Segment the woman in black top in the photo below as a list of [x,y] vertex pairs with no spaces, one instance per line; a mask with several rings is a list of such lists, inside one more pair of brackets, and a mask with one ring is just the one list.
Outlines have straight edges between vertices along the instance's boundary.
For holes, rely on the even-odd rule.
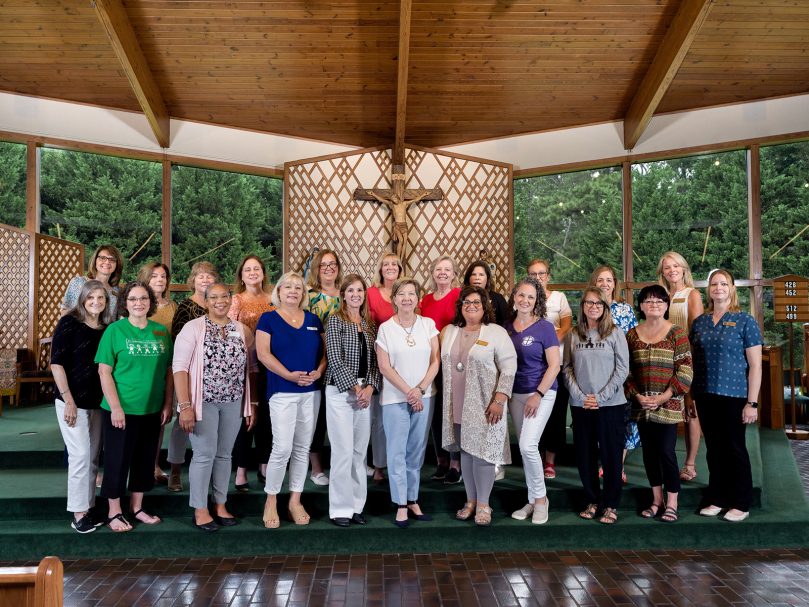
[[100,406],[102,395],[98,366],[94,361],[99,342],[108,319],[109,295],[103,283],[97,280],[89,280],[81,287],[76,306],[60,319],[53,336],[51,356],[51,368],[60,397],[55,400],[56,415],[68,453],[68,489],[67,510],[73,513],[72,527],[79,533],[89,533],[96,529],[95,521],[89,512],[95,503],[96,477],[102,430]]
[[464,276],[464,286],[472,286],[485,289],[489,295],[489,299],[495,315],[495,324],[503,326],[510,316],[507,302],[503,295],[494,291],[493,279],[490,267],[484,260],[478,260],[471,263],[467,269]]

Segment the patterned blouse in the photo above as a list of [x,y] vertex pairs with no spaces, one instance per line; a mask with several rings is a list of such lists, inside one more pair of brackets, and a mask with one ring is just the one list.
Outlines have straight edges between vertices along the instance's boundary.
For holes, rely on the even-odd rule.
[[308,292],[309,300],[309,311],[315,314],[320,320],[323,327],[327,326],[328,318],[338,310],[340,305],[340,296],[330,296],[321,292],[310,289]]
[[[61,308],[65,310],[72,310],[77,305],[79,296],[82,288],[87,281],[90,280],[87,276],[75,276],[69,283],[62,301]],[[117,286],[108,288],[109,300],[109,310],[107,314],[109,321],[111,322],[117,319],[117,301],[119,290]]]
[[200,306],[189,297],[179,303],[172,322],[171,333],[172,341],[175,341],[183,326],[189,321],[199,317],[205,315],[206,311],[204,307]]
[[613,321],[615,325],[622,329],[625,334],[631,329],[637,326],[638,322],[633,311],[631,306],[628,303],[613,301],[610,305],[610,309]]
[[246,347],[234,321],[230,320],[224,327],[217,325],[206,316],[205,321],[203,389],[203,403],[224,403],[233,402],[240,404],[242,399],[245,382],[246,354]]
[[[653,344],[646,343],[639,337],[636,328],[631,329],[626,336],[630,355],[630,372],[625,383],[625,394],[632,404],[632,416],[634,420],[671,424],[683,421],[683,396],[689,390],[693,376],[693,372],[690,345],[685,330],[677,325],[672,325],[664,338]],[[670,388],[674,396],[656,410],[643,409],[634,397],[638,395],[653,396],[663,393]]]

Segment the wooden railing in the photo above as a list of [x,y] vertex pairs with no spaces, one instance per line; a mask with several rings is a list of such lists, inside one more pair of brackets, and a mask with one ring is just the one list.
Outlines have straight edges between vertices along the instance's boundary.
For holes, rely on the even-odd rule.
[[38,567],[10,567],[0,568],[0,607],[63,607],[63,565],[60,559],[51,555],[42,559]]

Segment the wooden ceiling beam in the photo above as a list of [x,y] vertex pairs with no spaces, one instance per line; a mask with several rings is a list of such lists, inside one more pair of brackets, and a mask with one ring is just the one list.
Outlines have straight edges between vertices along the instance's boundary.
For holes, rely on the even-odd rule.
[[160,146],[167,149],[170,144],[170,122],[168,110],[138,42],[136,35],[124,8],[120,0],[94,0],[93,3],[96,13],[104,28],[115,53]]
[[395,137],[393,151],[393,165],[404,166],[404,142],[406,123],[406,116],[410,39],[410,28],[412,9],[412,0],[400,0],[399,47],[397,64],[398,70],[396,100],[396,114]]
[[692,43],[709,12],[713,0],[683,0],[651,64],[633,98],[624,120],[624,149],[631,150],[636,145],[669,87],[685,57]]

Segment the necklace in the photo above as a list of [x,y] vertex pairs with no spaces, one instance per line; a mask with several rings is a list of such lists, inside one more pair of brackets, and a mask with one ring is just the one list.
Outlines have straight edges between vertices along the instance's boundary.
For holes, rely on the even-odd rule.
[[[468,350],[466,346],[467,339],[476,339],[476,338],[480,331],[479,326],[477,329],[472,331],[462,330],[462,339],[464,343],[462,349],[466,351],[468,357]],[[463,361],[459,360],[455,366],[456,371],[461,372],[465,372],[465,365]]]
[[397,320],[402,328],[405,332],[406,336],[405,340],[406,344],[410,347],[415,347],[416,341],[412,334],[415,328],[415,320],[411,326],[409,331],[404,326],[397,315]]

